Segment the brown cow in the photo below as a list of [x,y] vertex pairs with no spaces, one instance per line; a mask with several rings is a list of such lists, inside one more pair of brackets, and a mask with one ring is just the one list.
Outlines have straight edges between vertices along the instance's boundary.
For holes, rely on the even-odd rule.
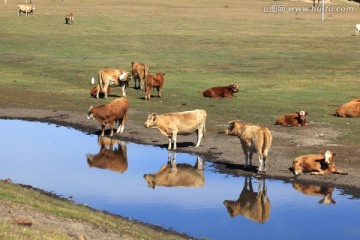
[[[97,87],[96,86],[92,87],[92,88],[90,92],[90,94],[92,97],[96,97],[97,91]],[[104,91],[103,93],[100,89],[99,96],[101,98],[103,98],[105,96]],[[107,95],[110,94],[110,88],[108,88],[107,91]]]
[[350,118],[355,117],[360,117],[360,98],[350,100],[348,103],[343,104],[342,106],[337,109],[335,115],[339,117],[346,117]]
[[236,84],[232,84],[227,86],[223,86],[213,87],[208,89],[202,92],[202,93],[204,97],[219,98],[230,98],[234,95],[232,94],[239,92],[239,90]]
[[269,219],[271,207],[270,201],[267,196],[267,190],[265,182],[265,179],[259,179],[259,183],[258,192],[254,192],[252,185],[252,178],[247,176],[243,178],[245,179],[243,189],[237,201],[225,200],[223,203],[231,217],[234,217],[238,215],[242,215],[248,219],[261,223],[265,222]]
[[168,159],[167,164],[161,167],[157,173],[153,174],[144,174],[143,178],[147,181],[148,187],[155,189],[156,186],[173,187],[179,187],[177,186],[186,187],[203,187],[205,182],[204,177],[204,171],[203,163],[198,156],[194,166],[187,164],[176,164],[176,152],[173,153],[173,159],[171,163],[171,154],[169,150],[168,155]]
[[178,112],[163,114],[150,113],[144,126],[148,128],[158,128],[162,134],[168,136],[169,145],[167,146],[170,151],[172,140],[174,143],[173,149],[176,150],[177,146],[176,143],[177,139],[177,135],[188,135],[196,131],[197,133],[197,142],[195,148],[199,146],[202,138],[205,134],[206,130],[205,127],[206,117],[207,115],[205,110],[201,110],[197,109],[192,111]]
[[[137,62],[131,62],[132,68],[132,76],[134,79],[135,84],[134,88],[137,89],[144,89],[145,81],[148,74],[149,76],[150,71],[147,65],[143,63]],[[138,82],[138,87],[137,85]]]
[[70,24],[71,23],[72,25],[74,18],[74,16],[72,12],[68,12],[65,17],[65,22],[66,24]]
[[[102,169],[108,169],[117,172],[123,173],[128,169],[127,152],[126,143],[118,140],[106,137],[102,137],[98,136],[98,142],[101,147],[98,154],[87,154],[86,156],[89,167],[94,167]],[[114,147],[117,143],[117,147],[114,151]]]
[[115,121],[119,121],[119,126],[117,130],[117,133],[122,133],[124,129],[125,124],[128,111],[128,101],[125,97],[121,97],[116,99],[109,103],[94,107],[92,105],[89,109],[87,119],[95,119],[99,121],[102,127],[102,132],[101,136],[104,136],[105,125],[109,124],[111,131],[110,137],[111,136],[113,136],[113,125]]
[[146,83],[145,81],[146,86],[145,90],[146,90],[145,100],[150,100],[151,90],[151,89],[156,88],[158,93],[158,97],[161,97],[161,93],[164,82],[164,77],[165,73],[156,73],[154,76],[149,74],[146,78]]
[[119,86],[122,87],[122,94],[125,98],[126,96],[126,87],[130,83],[128,83],[131,79],[131,75],[128,71],[124,70],[106,69],[101,69],[100,71],[99,69],[98,80],[97,91],[96,98],[100,98],[99,97],[100,90],[101,91],[105,93],[105,98],[107,98],[107,91],[108,87],[115,87]]
[[309,112],[301,111],[294,114],[289,114],[283,115],[277,118],[275,125],[280,125],[284,127],[289,126],[299,126],[299,127],[308,125],[307,124],[307,121],[305,116],[309,114],[307,113]]
[[228,127],[225,131],[225,134],[228,135],[237,136],[240,140],[244,155],[245,155],[245,168],[252,166],[252,159],[253,153],[257,153],[259,160],[259,165],[258,172],[262,173],[266,172],[266,166],[268,153],[272,142],[272,137],[271,133],[269,129],[263,126],[252,124],[248,124],[242,123],[238,120],[230,121]]
[[331,204],[335,204],[337,202],[332,198],[332,194],[334,190],[334,188],[332,187],[323,186],[305,185],[297,183],[292,183],[293,188],[298,191],[304,194],[314,196],[319,196],[323,197],[319,202],[319,204],[325,203],[327,205]]
[[310,174],[316,175],[320,175],[324,174],[333,173],[345,175],[348,173],[337,169],[335,165],[334,157],[336,156],[336,153],[332,153],[329,149],[325,153],[321,152],[320,154],[316,154],[302,155],[298,157],[296,157],[293,161],[293,167],[294,175],[296,176],[301,174],[304,172],[310,172]]

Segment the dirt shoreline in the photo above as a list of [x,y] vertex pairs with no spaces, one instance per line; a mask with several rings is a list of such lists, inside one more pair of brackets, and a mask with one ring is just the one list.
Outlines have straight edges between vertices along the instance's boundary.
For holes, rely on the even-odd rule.
[[[301,130],[301,134],[304,136],[305,140],[294,138],[294,135],[300,130],[273,126],[269,126],[273,136],[273,144],[270,150],[269,157],[269,162],[267,166],[267,172],[263,177],[281,180],[285,182],[294,182],[306,184],[332,186],[341,189],[342,193],[349,195],[353,198],[360,198],[360,180],[357,176],[357,171],[359,164],[356,160],[357,154],[360,150],[331,143],[331,139],[334,138],[334,131],[328,127],[318,127],[321,125],[313,122],[310,126]],[[184,152],[201,156],[207,161],[218,163],[217,169],[221,172],[236,175],[257,175],[255,169],[249,170],[244,170],[243,165],[243,155],[239,141],[236,137],[225,136],[222,132],[223,126],[216,132],[212,131],[208,131],[205,140],[198,149],[193,146],[196,139],[196,135],[182,136],[178,136],[178,147],[177,152]],[[51,123],[76,129],[91,134],[100,134],[100,124],[96,121],[86,119],[86,113],[65,111],[33,109],[11,108],[4,108],[0,110],[0,119],[16,119]],[[294,155],[305,148],[313,150],[313,153],[322,150],[330,149],[338,153],[337,162],[337,167],[342,170],[347,171],[348,175],[329,174],[322,176],[304,174],[295,178],[293,174],[289,169],[293,158],[300,154]],[[124,133],[120,135],[115,134],[115,138],[136,143],[148,145],[152,145],[165,148],[167,147],[167,138],[161,134],[157,129],[148,129],[143,126],[143,122],[133,121],[130,116],[126,124]],[[256,166],[259,164],[255,155],[252,163]],[[15,128],[13,134],[19,134]],[[146,113],[143,120],[146,121]],[[131,116],[132,110],[128,115]]]

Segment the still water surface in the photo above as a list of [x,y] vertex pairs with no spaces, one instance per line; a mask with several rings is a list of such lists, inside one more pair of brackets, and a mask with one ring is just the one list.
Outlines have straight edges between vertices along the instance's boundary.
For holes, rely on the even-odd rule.
[[[83,133],[73,129],[48,124],[15,120],[0,120],[1,143],[0,152],[0,179],[10,178],[13,182],[26,184],[67,197],[72,196],[76,203],[87,204],[91,207],[177,231],[186,233],[194,237],[212,239],[302,239],[306,236],[310,239],[360,239],[360,199],[350,199],[338,189],[294,185],[268,179],[264,181],[256,178],[240,177],[217,173],[215,165],[195,155],[176,153],[177,168],[166,167],[169,158],[174,161],[174,154],[160,148],[130,143],[115,143],[112,150],[105,140],[103,149],[99,144],[97,136]],[[162,168],[163,174],[158,174],[155,185],[154,176],[148,175],[149,184],[143,175],[156,173]],[[112,160],[103,161],[98,160],[105,157]],[[195,166],[197,160],[204,165]],[[317,192],[316,196],[308,194]],[[203,167],[204,171],[197,169]]]

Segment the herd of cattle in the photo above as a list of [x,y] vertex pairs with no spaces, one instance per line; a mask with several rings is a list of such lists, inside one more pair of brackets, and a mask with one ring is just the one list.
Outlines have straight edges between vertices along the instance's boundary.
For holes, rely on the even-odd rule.
[[[123,133],[128,111],[128,101],[126,98],[126,87],[129,86],[129,81],[133,78],[135,82],[134,89],[144,89],[146,93],[144,99],[150,100],[151,89],[156,88],[158,91],[158,97],[161,97],[161,93],[164,83],[164,77],[165,73],[158,73],[151,75],[147,65],[139,62],[131,62],[131,71],[111,69],[100,69],[98,76],[98,82],[97,86],[92,88],[90,92],[91,96],[98,98],[102,96],[106,99],[109,92],[109,87],[114,87],[118,86],[122,87],[122,97],[116,99],[108,103],[95,107],[91,106],[88,113],[88,119],[96,119],[101,123],[102,131],[101,136],[104,136],[104,131],[107,124],[109,124],[111,131],[110,136],[113,136],[113,130],[114,122],[119,121],[119,126],[116,133]],[[150,113],[144,125],[147,128],[156,128],[164,135],[168,137],[168,150],[177,150],[177,135],[187,135],[197,132],[197,138],[195,147],[199,147],[202,139],[206,132],[205,126],[207,115],[206,110],[196,109],[196,110],[163,114]],[[272,143],[272,134],[268,128],[260,125],[243,123],[238,120],[234,120],[229,123],[225,133],[227,135],[237,136],[240,140],[241,145],[245,158],[245,168],[252,166],[252,157],[255,152],[258,156],[259,164],[258,173],[265,173],[268,154]],[[336,154],[328,150],[325,153],[305,155],[300,156],[294,159],[292,168],[295,175],[299,175],[304,172],[309,172],[312,174],[324,174],[329,173],[348,174],[336,168],[334,160]],[[292,114],[286,114],[277,118],[274,124],[282,126],[296,126],[300,127],[307,126],[306,116],[308,113],[304,111],[300,111]],[[229,98],[239,91],[238,87],[234,84],[226,86],[219,86],[207,89],[201,92],[204,97],[219,98]],[[337,109],[334,115],[340,117],[360,117],[360,98],[351,100]]]

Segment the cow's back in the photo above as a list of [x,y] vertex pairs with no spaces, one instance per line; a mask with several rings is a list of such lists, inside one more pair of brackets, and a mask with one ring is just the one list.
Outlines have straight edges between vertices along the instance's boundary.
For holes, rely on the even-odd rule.
[[240,138],[241,142],[247,146],[249,151],[253,152],[257,152],[258,151],[262,153],[265,151],[268,151],[271,145],[272,141],[272,137],[271,133],[269,129],[265,127],[257,125],[249,125],[245,126],[241,134]]
[[111,111],[111,114],[115,116],[115,120],[117,120],[121,119],[127,114],[128,108],[128,101],[126,97],[121,97],[119,98],[118,98],[109,103]]
[[206,118],[206,111],[204,110],[193,110],[195,111],[176,112],[174,113],[164,114],[160,115],[163,121],[162,122],[166,128],[167,127],[171,130],[177,130],[178,134],[190,134],[197,130],[201,125],[205,124]]
[[352,100],[347,103],[346,103],[340,107],[336,110],[336,115],[340,117],[360,117],[360,99],[352,99]]

